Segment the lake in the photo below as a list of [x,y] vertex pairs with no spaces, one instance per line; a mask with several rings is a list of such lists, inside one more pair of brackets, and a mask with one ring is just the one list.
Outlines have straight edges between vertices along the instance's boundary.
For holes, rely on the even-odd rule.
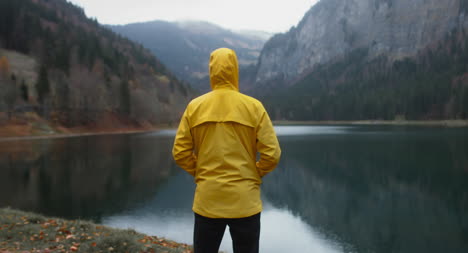
[[[354,252],[358,253],[371,252],[468,252],[468,128],[401,127],[393,126],[281,126],[276,128],[283,154],[278,168],[263,179],[262,194],[264,209],[262,216],[261,252],[268,253],[299,252]],[[0,141],[0,205],[66,218],[80,218],[115,227],[130,228],[152,235],[162,236],[179,242],[192,243],[193,214],[190,208],[195,187],[191,176],[176,166],[172,159],[171,152],[175,129],[151,133],[11,141]],[[221,249],[231,253],[229,233],[227,230]]]

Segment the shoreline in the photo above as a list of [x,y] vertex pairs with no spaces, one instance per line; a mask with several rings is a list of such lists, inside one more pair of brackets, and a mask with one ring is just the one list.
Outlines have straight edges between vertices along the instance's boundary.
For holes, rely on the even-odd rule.
[[171,123],[162,123],[154,124],[147,122],[128,122],[111,115],[104,118],[98,122],[70,127],[65,126],[56,122],[45,120],[34,113],[28,113],[30,114],[16,115],[7,120],[4,118],[0,120],[0,142],[23,140],[46,139],[61,138],[85,136],[102,135],[127,134],[152,132],[173,127]]
[[48,139],[68,138],[77,137],[91,136],[110,135],[134,134],[137,133],[148,133],[162,130],[167,128],[160,127],[156,127],[158,128],[146,129],[136,130],[114,129],[116,130],[89,132],[82,132],[60,133],[43,134],[35,135],[13,136],[4,137],[0,136],[0,142],[15,141],[27,140]]
[[272,121],[275,126],[283,126],[306,125],[368,125],[378,125],[405,126],[417,126],[440,127],[468,127],[468,120],[405,120],[368,120],[346,121],[297,121],[280,120],[276,121]]
[[[376,126],[411,126],[434,127],[463,128],[468,126],[468,120],[429,120],[425,121],[421,120],[369,120],[347,121],[300,121],[278,120],[272,121],[274,126],[293,126],[316,125],[322,126],[333,125]],[[15,141],[27,140],[46,139],[66,138],[87,136],[110,135],[132,134],[139,133],[147,133],[154,132],[166,129],[172,129],[176,126],[160,125],[161,126],[144,127],[140,128],[126,127],[107,129],[98,128],[72,129],[66,129],[65,131],[55,132],[40,132],[35,134],[23,135],[0,136],[0,142]]]

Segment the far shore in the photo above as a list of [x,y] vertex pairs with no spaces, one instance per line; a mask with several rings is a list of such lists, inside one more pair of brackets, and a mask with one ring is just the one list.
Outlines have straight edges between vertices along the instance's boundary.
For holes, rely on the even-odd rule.
[[138,133],[152,132],[165,129],[174,128],[173,124],[169,123],[152,123],[144,121],[135,122],[119,118],[118,116],[111,114],[106,114],[98,121],[71,127],[69,127],[52,120],[46,120],[34,113],[15,114],[8,119],[0,111],[0,141],[8,141],[38,139],[61,138],[82,136],[103,135],[129,134]]
[[[68,129],[65,131],[44,132],[26,133],[22,134],[0,135],[0,142],[5,141],[27,140],[61,138],[86,136],[107,135],[114,135],[155,132],[166,129],[175,129],[177,126],[162,125],[158,126],[135,128],[136,127],[131,128],[123,127],[119,128],[99,129],[88,128],[84,129]],[[398,126],[415,126],[438,127],[448,127],[452,128],[459,127],[468,127],[468,120],[429,120],[425,121],[421,120],[371,120],[349,121],[300,121],[278,120],[272,122],[276,126],[289,126],[312,125],[320,125],[324,126],[329,125],[361,125],[366,126],[373,125],[377,126],[381,125]]]
[[405,126],[422,126],[445,127],[468,127],[468,120],[370,120],[348,121],[295,121],[281,120],[277,120],[272,123],[277,126],[283,126],[306,125],[382,125]]
[[34,135],[12,136],[0,136],[0,142],[3,141],[29,140],[40,139],[66,138],[73,137],[89,136],[106,135],[116,135],[127,134],[142,133],[146,133],[158,131],[167,128],[161,127],[156,128],[134,129],[129,130],[127,129],[113,129],[105,131],[100,130],[100,131],[75,132],[67,133],[47,133]]

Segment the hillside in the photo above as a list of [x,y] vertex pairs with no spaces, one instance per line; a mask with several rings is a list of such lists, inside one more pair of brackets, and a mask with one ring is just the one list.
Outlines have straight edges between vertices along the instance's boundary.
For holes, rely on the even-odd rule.
[[244,31],[236,32],[228,30],[207,22],[197,21],[177,22],[154,21],[143,23],[136,23],[120,26],[108,26],[114,31],[120,34],[140,43],[151,50],[174,73],[181,79],[190,83],[195,87],[204,90],[209,90],[208,67],[209,56],[212,51],[220,47],[228,47],[234,49],[237,54],[241,68],[256,64],[259,54],[268,35],[263,32]]
[[180,82],[150,51],[135,43],[118,35],[85,16],[83,9],[75,6],[64,0],[1,0],[0,5],[0,83],[3,87],[0,91],[0,124],[6,124],[13,121],[19,124],[27,124],[31,120],[51,123],[56,127],[110,127],[129,126],[136,127],[175,122],[192,94],[186,85]]
[[299,24],[286,33],[276,35],[267,42],[262,50],[254,79],[256,88],[253,94],[262,98],[276,119],[302,120],[324,120],[409,119],[416,120],[439,119],[466,119],[468,115],[468,51],[467,44],[468,21],[466,17],[468,0],[449,0],[444,2],[433,0],[424,1],[353,0],[348,1],[330,0],[322,0],[310,9]]

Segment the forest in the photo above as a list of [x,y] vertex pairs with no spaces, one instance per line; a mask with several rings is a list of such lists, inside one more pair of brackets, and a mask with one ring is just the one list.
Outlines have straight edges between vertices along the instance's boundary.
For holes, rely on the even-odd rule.
[[368,48],[360,48],[349,53],[340,59],[318,66],[297,82],[288,86],[280,85],[261,88],[262,92],[256,92],[275,119],[280,120],[419,120],[468,119],[468,47],[467,30],[460,29],[453,31],[442,40],[419,52],[416,56],[399,59],[392,59],[383,55],[370,60]]
[[[65,1],[55,0],[1,0],[0,6],[0,83],[3,87],[0,91],[0,111],[8,112],[8,119],[13,115],[20,115],[25,112],[35,112],[44,118],[66,126],[71,126],[92,124],[106,116],[112,115],[121,121],[138,124],[147,123],[164,123],[175,121],[181,109],[177,105],[185,103],[191,91],[187,84],[181,82],[147,49],[103,27],[95,20],[87,18],[83,10]],[[30,73],[24,73],[26,69],[30,69]]]

